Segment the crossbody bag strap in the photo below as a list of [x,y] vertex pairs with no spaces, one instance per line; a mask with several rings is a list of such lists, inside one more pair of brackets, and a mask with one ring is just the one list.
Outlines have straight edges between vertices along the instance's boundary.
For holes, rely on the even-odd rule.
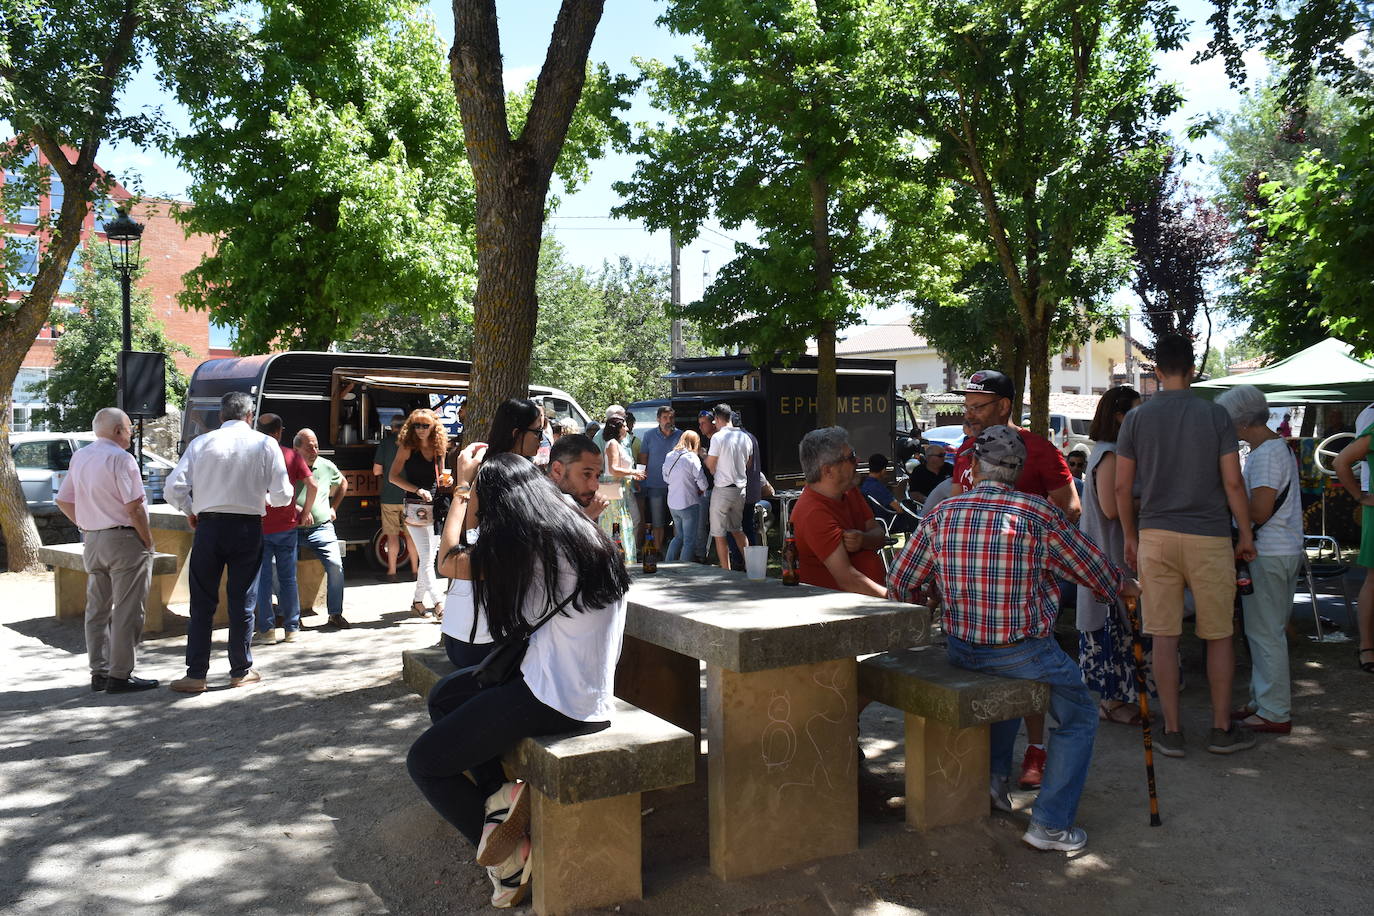
[[533,626],[526,635],[526,639],[530,638],[533,634],[536,631],[560,612],[565,607],[571,602],[576,595],[576,591],[571,593]]
[[1270,515],[1264,522],[1252,525],[1252,531],[1257,532],[1275,516],[1285,501],[1291,487],[1291,479],[1280,492],[1276,499]]

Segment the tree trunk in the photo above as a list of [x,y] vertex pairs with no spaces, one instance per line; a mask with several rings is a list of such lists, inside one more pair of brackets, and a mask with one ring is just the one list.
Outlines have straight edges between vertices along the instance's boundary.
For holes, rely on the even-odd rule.
[[529,367],[538,313],[536,278],[545,202],[553,170],[583,88],[590,45],[603,11],[604,0],[562,0],[525,124],[514,138],[508,124],[495,0],[454,0],[455,38],[450,57],[451,74],[463,124],[466,153],[472,168],[477,207],[478,284],[474,301],[471,389],[464,439],[467,444],[485,436],[497,406],[504,398],[528,396]]
[[[826,178],[813,173],[809,181],[812,204],[812,242],[815,259],[813,289],[818,316],[817,331],[818,363],[817,390],[817,422],[820,427],[836,426],[837,410],[837,396],[836,322],[829,317],[829,300],[834,290],[834,263],[830,243],[828,218],[829,188]],[[806,164],[809,171],[815,167],[815,156],[807,153]]]
[[[1049,422],[1048,399],[1050,383],[1050,355],[1049,348],[1050,330],[1048,320],[1027,328],[1027,356],[1030,384],[1030,430],[1042,436],[1049,436]],[[1019,423],[1021,416],[1017,409],[1020,405],[1014,405],[1012,422]]]
[[817,337],[818,366],[817,385],[817,426],[822,427],[837,426],[837,387],[836,322],[827,320],[819,322]]

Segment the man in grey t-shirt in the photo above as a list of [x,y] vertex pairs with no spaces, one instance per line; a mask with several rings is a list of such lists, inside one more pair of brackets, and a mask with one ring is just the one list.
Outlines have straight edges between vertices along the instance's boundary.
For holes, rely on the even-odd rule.
[[[1180,722],[1177,648],[1182,629],[1184,587],[1191,588],[1196,608],[1195,633],[1205,641],[1212,706],[1212,727],[1207,750],[1225,755],[1254,745],[1252,733],[1230,723],[1231,690],[1235,664],[1232,630],[1236,559],[1252,560],[1255,556],[1246,492],[1240,468],[1236,435],[1227,410],[1190,393],[1194,357],[1191,340],[1178,334],[1161,338],[1156,344],[1156,375],[1163,391],[1126,414],[1117,442],[1116,496],[1124,538],[1126,566],[1137,569],[1142,586],[1143,630],[1154,637],[1153,668],[1165,721],[1159,744],[1161,754],[1184,757],[1184,738]],[[1142,483],[1138,519],[1132,494],[1137,477]],[[1240,535],[1233,549],[1230,517],[1235,516]]]
[[744,495],[751,444],[744,431],[731,425],[732,411],[728,404],[718,404],[713,410],[713,420],[716,431],[710,442],[705,468],[713,474],[714,486],[711,498],[709,517],[710,532],[715,542],[718,560],[722,569],[731,569],[727,538],[733,539],[742,555],[747,543],[743,531]]

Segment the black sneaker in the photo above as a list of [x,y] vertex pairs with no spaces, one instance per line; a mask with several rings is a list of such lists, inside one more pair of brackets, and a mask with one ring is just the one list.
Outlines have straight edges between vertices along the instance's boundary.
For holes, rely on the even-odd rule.
[[352,625],[341,615],[330,615],[325,626],[337,629],[348,629]]
[[1217,754],[1229,754],[1251,748],[1255,745],[1256,739],[1254,733],[1232,722],[1230,729],[1211,728],[1207,751]]
[[91,676],[91,688],[92,692],[100,692],[106,690],[108,682],[108,676],[104,674],[94,673]]
[[1161,754],[1171,757],[1180,758],[1185,757],[1185,746],[1184,735],[1182,731],[1170,732],[1161,729],[1159,737],[1155,742]]

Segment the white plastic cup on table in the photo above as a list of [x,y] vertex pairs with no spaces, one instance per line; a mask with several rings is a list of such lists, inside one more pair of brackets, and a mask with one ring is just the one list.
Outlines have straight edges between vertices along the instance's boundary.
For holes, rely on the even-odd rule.
[[747,578],[754,580],[761,580],[766,577],[768,553],[768,546],[748,546],[744,548]]

